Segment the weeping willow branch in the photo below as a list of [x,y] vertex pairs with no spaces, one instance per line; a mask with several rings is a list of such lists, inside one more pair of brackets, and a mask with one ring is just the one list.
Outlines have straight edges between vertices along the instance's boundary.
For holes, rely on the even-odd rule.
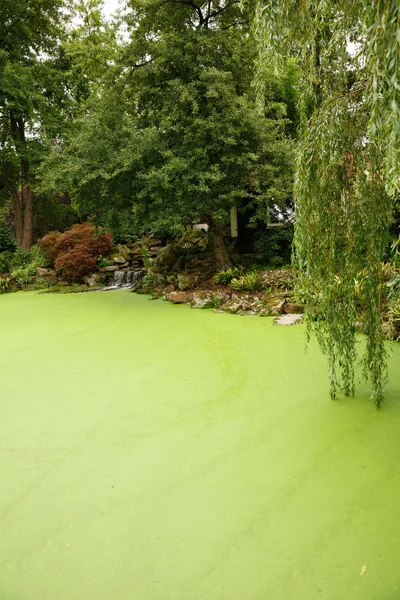
[[[361,318],[366,336],[365,352],[362,361],[364,376],[370,380],[376,405],[380,407],[387,378],[386,352],[381,333],[380,267],[388,241],[388,230],[393,210],[393,197],[399,186],[400,108],[400,11],[397,1],[377,0],[372,3],[367,0],[260,0],[257,8],[255,26],[260,48],[259,80],[267,68],[277,67],[290,56],[297,56],[303,73],[302,91],[299,109],[301,113],[295,191],[296,202],[295,261],[299,278],[299,290],[306,299],[308,334],[314,333],[328,360],[332,398],[341,390],[347,395],[353,395],[355,390],[354,374],[357,357],[356,344],[356,324]],[[361,299],[355,285],[362,271],[365,281]]]

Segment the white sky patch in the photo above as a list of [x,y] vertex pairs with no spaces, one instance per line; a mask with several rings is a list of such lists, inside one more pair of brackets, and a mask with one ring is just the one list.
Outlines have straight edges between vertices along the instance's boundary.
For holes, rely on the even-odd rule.
[[119,0],[104,0],[104,6],[103,10],[104,14],[108,17],[113,15],[112,14],[119,8],[123,8],[123,4],[124,3]]

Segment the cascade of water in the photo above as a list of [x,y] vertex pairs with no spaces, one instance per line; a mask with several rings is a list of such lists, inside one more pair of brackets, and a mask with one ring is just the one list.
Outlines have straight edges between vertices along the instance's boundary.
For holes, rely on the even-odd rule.
[[118,288],[129,287],[133,287],[137,284],[140,279],[141,275],[141,271],[128,270],[126,271],[115,271],[114,274],[113,286]]

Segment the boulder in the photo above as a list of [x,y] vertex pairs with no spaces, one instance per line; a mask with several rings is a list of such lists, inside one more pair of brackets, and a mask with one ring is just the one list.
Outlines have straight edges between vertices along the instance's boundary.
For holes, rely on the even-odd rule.
[[183,272],[185,273],[180,273],[177,275],[178,279],[178,285],[179,289],[183,291],[194,288],[199,282],[200,278],[198,273],[189,273]]
[[243,310],[243,308],[242,303],[237,301],[238,300],[231,299],[222,305],[221,308],[224,312],[228,312],[234,314],[238,313],[238,312]]
[[171,283],[164,288],[162,293],[165,298],[169,299],[169,294],[175,290],[175,288]]
[[117,254],[111,257],[115,265],[121,266],[124,265],[124,266],[128,266],[128,263],[125,257],[121,255]]
[[98,272],[89,275],[84,278],[85,283],[91,287],[101,286],[105,281],[106,277],[106,274]]
[[180,254],[179,250],[174,244],[169,244],[162,248],[161,248],[157,255],[157,265],[163,267],[167,268],[167,270],[171,270],[174,265],[178,259]]
[[176,304],[186,303],[191,301],[192,300],[194,295],[193,292],[179,291],[174,291],[169,294],[169,300]]
[[141,247],[137,244],[133,244],[130,248],[130,254],[135,257],[138,258],[138,257],[142,257],[142,251]]
[[274,320],[274,325],[285,326],[295,325],[298,324],[302,323],[304,319],[304,315],[300,314],[285,314],[283,315],[277,316]]
[[99,271],[99,272],[108,273],[113,272],[119,270],[120,267],[117,265],[112,265],[114,266],[109,266],[100,268]]
[[304,313],[305,306],[303,305],[293,303],[289,302],[285,302],[285,303],[283,307],[283,312],[287,314],[300,314]]
[[285,299],[275,298],[277,297],[272,297],[266,305],[260,312],[260,316],[277,316],[282,314],[285,303]]
[[56,272],[54,269],[48,268],[38,267],[36,270],[36,275],[38,278],[55,277],[56,277]]
[[[205,309],[214,308],[218,305],[222,304],[225,299],[223,299],[221,294],[214,294],[216,293],[205,291],[207,292],[195,292],[191,304],[193,308]],[[218,298],[215,297],[218,296]]]
[[114,251],[113,256],[116,255],[123,257],[125,261],[129,261],[131,257],[132,251],[127,245],[119,244],[114,248]]

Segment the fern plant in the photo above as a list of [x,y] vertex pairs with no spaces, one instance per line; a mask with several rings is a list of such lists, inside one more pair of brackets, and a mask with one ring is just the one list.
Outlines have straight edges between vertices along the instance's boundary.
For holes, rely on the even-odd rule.
[[220,270],[214,275],[213,279],[216,284],[225,285],[229,285],[233,279],[241,276],[243,272],[243,269],[239,267],[232,267],[225,270]]
[[6,293],[8,291],[9,283],[9,278],[1,278],[0,276],[0,294]]
[[391,306],[390,306],[388,314],[390,328],[393,333],[392,335],[394,340],[399,341],[400,339],[400,300],[399,300]]
[[234,289],[238,291],[260,291],[262,288],[262,278],[259,272],[253,272],[245,275],[239,278],[233,278],[230,283],[230,286]]

